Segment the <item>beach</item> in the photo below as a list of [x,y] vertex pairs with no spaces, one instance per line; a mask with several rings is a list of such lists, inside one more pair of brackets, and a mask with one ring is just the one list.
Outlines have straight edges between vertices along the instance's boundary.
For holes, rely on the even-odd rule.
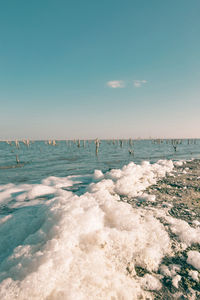
[[[113,299],[197,299],[200,295],[199,275],[200,265],[200,191],[199,186],[200,178],[199,141],[188,144],[188,140],[178,144],[176,153],[170,141],[133,141],[127,140],[122,143],[114,141],[100,141],[98,153],[96,153],[95,141],[56,142],[56,146],[42,141],[32,143],[28,146],[21,142],[18,147],[1,142],[1,151],[8,161],[1,161],[0,175],[2,182],[0,186],[0,233],[1,237],[0,252],[0,299],[5,300],[46,299],[50,300],[65,299]],[[21,162],[14,162],[16,154]],[[21,163],[17,168],[11,167]]]

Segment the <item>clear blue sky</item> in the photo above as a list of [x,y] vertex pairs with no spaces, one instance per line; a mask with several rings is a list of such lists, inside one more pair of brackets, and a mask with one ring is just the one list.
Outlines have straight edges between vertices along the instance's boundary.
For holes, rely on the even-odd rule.
[[32,1],[22,0],[1,0],[0,8],[0,138],[7,139],[28,137],[33,139],[52,138],[75,138],[150,137],[200,137],[200,0],[194,0],[84,0],[36,0]]

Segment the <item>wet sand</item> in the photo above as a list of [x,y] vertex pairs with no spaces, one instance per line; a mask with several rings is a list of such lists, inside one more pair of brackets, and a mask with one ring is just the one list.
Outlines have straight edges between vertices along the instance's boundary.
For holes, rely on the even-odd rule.
[[[141,198],[137,198],[130,200],[125,198],[121,200],[127,202],[136,208],[139,207],[144,209],[146,212],[155,210],[165,210],[166,215],[171,216],[174,218],[186,221],[192,228],[197,228],[200,224],[194,222],[200,222],[200,160],[195,159],[187,162],[180,166],[175,166],[174,170],[164,178],[148,188],[145,192],[149,195],[156,195],[156,201],[146,201]],[[160,268],[158,272],[150,273],[162,282],[162,289],[153,292],[154,298],[157,299],[192,299],[190,300],[200,299],[200,272],[191,265],[186,262],[187,258],[187,253],[191,250],[200,252],[200,244],[193,244],[185,248],[181,248],[181,243],[177,236],[171,231],[164,217],[157,218],[162,222],[170,237],[172,243],[173,255],[164,258],[161,264],[172,268],[177,267],[176,275],[182,276],[176,288],[173,283],[173,276],[163,275]],[[143,277],[148,271],[138,266],[136,269],[137,276]],[[189,274],[192,271],[197,271],[199,281],[194,280]]]

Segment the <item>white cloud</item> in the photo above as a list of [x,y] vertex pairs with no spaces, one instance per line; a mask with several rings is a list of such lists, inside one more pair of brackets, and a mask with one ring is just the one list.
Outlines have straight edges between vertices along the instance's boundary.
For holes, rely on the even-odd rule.
[[134,83],[134,87],[138,87],[136,88],[141,87],[146,83],[148,82],[145,80],[134,80],[133,85]]
[[123,80],[117,80],[113,81],[109,81],[107,82],[107,86],[109,86],[111,88],[124,88],[125,86],[125,84]]
[[[125,88],[128,83],[123,80],[116,80],[112,81],[108,81],[107,83],[107,86],[111,88]],[[147,80],[133,80],[133,83],[134,87],[139,88],[143,86],[143,85],[147,83]]]

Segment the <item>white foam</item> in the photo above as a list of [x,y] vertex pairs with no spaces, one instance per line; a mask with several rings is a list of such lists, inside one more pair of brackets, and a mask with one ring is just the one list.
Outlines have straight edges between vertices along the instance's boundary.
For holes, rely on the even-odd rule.
[[161,275],[162,273],[164,276],[171,277],[171,272],[168,267],[168,266],[165,265],[161,265],[160,268]]
[[173,286],[177,288],[178,290],[178,286],[180,279],[181,281],[181,276],[179,275],[178,275],[174,276],[174,278],[172,280],[172,282]]
[[154,290],[160,290],[162,286],[162,285],[158,279],[153,276],[149,274],[145,274],[145,275],[142,279],[141,277],[141,282],[142,286],[144,289],[153,291]]
[[41,184],[37,184],[39,185],[35,185],[27,194],[27,197],[30,199],[34,199],[34,198],[50,194],[54,194],[56,192],[55,188]]
[[192,223],[197,226],[200,226],[200,222],[198,220],[194,220]]
[[[48,186],[53,186],[55,188],[59,188],[72,186],[75,183],[70,179],[76,176],[70,176],[62,178],[60,178],[53,176],[51,176],[47,178],[43,180],[42,179],[42,184]],[[77,184],[77,179],[76,182]]]
[[96,180],[100,180],[104,178],[104,175],[101,170],[95,170],[94,173],[93,178]]
[[191,251],[193,250],[187,252],[188,259],[187,257],[187,263],[191,265],[198,270],[200,270],[200,253],[197,251]]
[[200,229],[199,227],[195,228],[191,227],[187,222],[183,220],[177,219],[170,217],[166,217],[166,219],[170,224],[171,225],[170,227],[173,233],[177,235],[181,242],[185,243],[188,246],[192,245],[194,243],[200,243]]
[[[45,299],[49,296],[49,299],[108,299],[112,297],[125,299],[138,298],[145,295],[138,280],[131,279],[127,274],[127,266],[129,262],[134,261],[150,269],[156,269],[166,250],[162,248],[162,243],[166,243],[165,239],[160,242],[161,237],[168,238],[161,224],[152,219],[144,219],[127,204],[116,202],[111,196],[105,202],[99,199],[100,204],[96,201],[101,195],[94,195],[89,194],[79,197],[65,191],[65,199],[55,198],[51,203],[50,210],[46,221],[39,231],[27,237],[24,245],[16,247],[12,255],[4,262],[3,266],[8,278],[1,283],[0,295],[2,299]],[[37,244],[41,238],[48,240],[43,246]],[[140,257],[145,250],[146,256]],[[54,220],[60,220],[56,224]]]
[[145,201],[155,202],[156,198],[156,196],[155,195],[151,195],[144,193],[143,192],[142,196],[138,197],[140,199],[138,200]]
[[108,189],[110,193],[114,194],[115,193],[121,196],[125,196],[130,198],[133,197],[141,196],[144,190],[151,185],[156,183],[159,178],[165,177],[166,173],[172,171],[173,167],[172,161],[159,160],[156,164],[151,164],[145,160],[141,165],[137,165],[132,162],[122,168],[122,170],[112,170],[104,175],[106,179],[102,180],[98,185],[92,183],[89,190],[93,192],[100,189]]
[[1,186],[0,197],[0,203],[4,203],[5,204],[9,202],[12,198],[12,194],[21,192],[29,188],[31,186],[27,185],[21,185],[17,186],[13,184],[8,184],[10,185]]
[[[136,265],[143,268],[150,272],[157,272],[164,256],[172,254],[171,241],[164,225],[157,219],[157,215],[165,216],[164,210],[150,210],[139,208],[135,209],[128,204],[120,201],[120,197],[140,197],[146,201],[155,201],[155,195],[149,195],[144,192],[147,187],[155,183],[173,169],[173,163],[169,161],[159,161],[153,165],[145,161],[140,165],[131,163],[120,170],[112,170],[104,175],[100,170],[96,170],[93,177],[95,181],[89,187],[87,192],[80,197],[63,189],[74,184],[72,176],[65,178],[49,177],[43,180],[41,184],[17,186],[13,185],[1,186],[0,191],[3,201],[17,200],[9,206],[19,209],[10,217],[3,219],[0,229],[0,233],[2,237],[1,251],[5,256],[0,267],[0,300],[47,299],[51,300],[64,299],[135,299],[151,297],[148,291],[159,290],[162,286],[158,278],[147,273],[143,278],[137,276],[135,269]],[[170,276],[176,276],[175,268],[169,267]],[[178,228],[178,223],[170,221],[170,225]],[[41,197],[52,194],[50,201]],[[181,236],[182,230],[177,230],[177,234]],[[9,233],[9,237],[4,235]]]
[[180,161],[182,160],[178,161],[175,161],[174,164],[176,166],[182,166],[184,163],[184,161]]
[[[141,196],[146,188],[162,177],[174,167],[171,161],[160,161],[152,165],[146,162],[139,166],[131,163],[120,170],[113,170],[107,173],[99,182],[91,184],[87,192],[80,197],[61,188],[74,185],[70,178],[62,178],[50,177],[42,181],[42,184],[28,185],[23,187],[9,186],[7,196],[12,197],[13,191],[19,191],[16,205],[21,208],[4,222],[1,228],[3,237],[1,253],[6,255],[0,267],[0,277],[2,281],[0,285],[0,300],[51,299],[127,299],[152,298],[146,290],[157,290],[161,288],[161,283],[156,277],[146,274],[142,279],[136,275],[135,266],[141,266],[150,272],[157,271],[164,256],[171,254],[171,242],[163,224],[149,211],[141,209],[135,209],[128,204],[119,201],[121,195],[129,197]],[[52,199],[43,201],[37,198],[53,193]],[[10,233],[9,239],[4,233]],[[4,186],[2,192],[7,191]],[[9,241],[13,242],[9,246]]]
[[192,277],[192,279],[198,282],[199,282],[199,275],[198,271],[190,270],[188,274]]
[[180,271],[180,266],[175,264],[170,264],[169,266],[163,265],[160,266],[160,271],[162,275],[163,273],[163,275],[168,277],[172,277],[176,276],[178,271]]

